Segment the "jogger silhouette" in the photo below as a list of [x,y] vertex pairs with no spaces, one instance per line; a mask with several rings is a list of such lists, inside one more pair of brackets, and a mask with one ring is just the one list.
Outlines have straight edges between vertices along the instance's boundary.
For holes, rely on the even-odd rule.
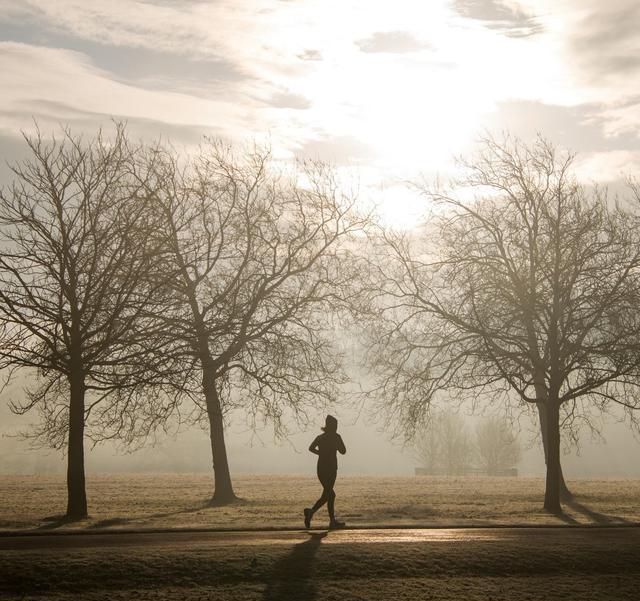
[[322,429],[323,433],[316,437],[309,447],[309,451],[318,455],[317,472],[318,478],[323,488],[322,494],[313,507],[304,509],[304,521],[306,529],[310,527],[311,519],[317,510],[326,503],[330,519],[330,528],[337,528],[344,527],[344,523],[336,520],[334,505],[336,496],[333,489],[337,475],[337,452],[345,454],[346,450],[343,440],[337,432],[337,419],[330,415],[326,415],[325,425]]

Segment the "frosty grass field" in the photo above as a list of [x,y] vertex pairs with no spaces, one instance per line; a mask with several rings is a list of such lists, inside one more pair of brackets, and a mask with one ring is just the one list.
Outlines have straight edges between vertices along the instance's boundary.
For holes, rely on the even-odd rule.
[[[0,476],[0,529],[6,530],[61,526],[65,528],[224,528],[301,527],[302,508],[312,503],[320,493],[320,486],[314,477],[298,476],[236,476],[234,482],[236,494],[243,500],[227,507],[207,507],[207,501],[212,492],[212,477],[208,474],[129,474],[125,475],[93,475],[88,477],[87,485],[90,519],[70,524],[57,524],[54,519],[65,512],[66,493],[64,476]],[[539,478],[447,477],[366,477],[339,476],[336,486],[338,515],[350,525],[434,525],[560,524],[564,523],[597,524],[640,523],[640,480],[614,480],[598,479],[570,480],[569,485],[575,495],[575,501],[565,507],[565,517],[559,518],[542,511],[544,480]],[[321,510],[314,521],[315,526],[326,526],[326,512]]]
[[[107,536],[110,545],[100,541],[85,548],[46,547],[35,549],[0,551],[0,598],[15,601],[207,601],[370,601],[377,600],[501,601],[550,600],[631,601],[637,599],[640,559],[637,529],[616,528],[614,539],[603,539],[604,529],[558,530],[549,531],[517,529],[518,537],[504,537],[505,530],[495,530],[495,540],[445,540],[428,543],[391,542],[359,543],[339,541],[350,532],[328,533],[324,531],[287,533],[293,539],[275,544],[234,544],[227,533],[216,535],[221,543],[196,539],[194,533],[180,532],[182,543],[170,540],[168,534],[132,534],[139,540],[155,536],[153,544],[119,544],[120,536]],[[57,519],[65,510],[65,482],[63,477],[9,476],[0,477],[0,530],[26,529],[43,533],[76,528],[88,533],[135,528],[230,528],[301,527],[301,512],[321,491],[315,478],[291,476],[236,476],[235,488],[242,501],[226,507],[207,507],[212,488],[210,475],[90,475],[88,485],[90,519],[69,525]],[[640,522],[640,480],[569,480],[576,497],[562,520],[542,512],[544,481],[536,478],[340,477],[336,489],[338,514],[353,526],[408,525],[597,524],[625,525]],[[326,527],[326,513],[321,511],[314,525]],[[54,538],[90,539],[92,535]]]

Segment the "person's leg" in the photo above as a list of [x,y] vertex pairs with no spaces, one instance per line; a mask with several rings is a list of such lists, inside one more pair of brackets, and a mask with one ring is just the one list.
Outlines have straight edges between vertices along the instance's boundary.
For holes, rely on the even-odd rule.
[[330,478],[327,478],[323,484],[325,487],[327,498],[328,511],[330,519],[330,528],[340,528],[345,526],[345,523],[337,520],[335,516],[335,501],[336,495],[333,488],[336,478],[336,472],[332,473]]
[[327,490],[323,488],[323,492],[321,496],[316,502],[311,509],[311,513],[312,515],[325,504],[328,500],[327,493],[326,495]]
[[334,509],[335,493],[333,489],[331,489],[328,493],[328,501],[327,499],[328,512],[331,522],[335,522],[335,511]]
[[333,489],[335,483],[336,477],[336,473],[332,471],[321,475],[323,476],[321,480],[323,487],[323,496],[326,497],[328,509],[328,513],[331,521],[335,521],[334,506],[335,497],[335,493]]
[[328,501],[327,490],[325,484],[327,477],[326,470],[322,469],[322,467],[318,465],[317,471],[317,475],[319,480],[322,485],[323,489],[323,493],[310,510],[310,517]]

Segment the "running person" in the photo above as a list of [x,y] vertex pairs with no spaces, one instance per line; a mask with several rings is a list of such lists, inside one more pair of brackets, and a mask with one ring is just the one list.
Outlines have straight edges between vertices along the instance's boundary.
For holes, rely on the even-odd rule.
[[337,432],[337,418],[327,414],[325,425],[322,429],[324,433],[316,437],[310,446],[309,451],[318,455],[317,472],[318,478],[323,487],[323,492],[312,508],[304,508],[304,519],[305,527],[309,529],[312,517],[316,511],[326,503],[330,519],[330,528],[338,528],[346,526],[343,522],[338,521],[335,517],[334,509],[335,493],[333,489],[337,474],[337,451],[344,455],[346,450],[343,440]]

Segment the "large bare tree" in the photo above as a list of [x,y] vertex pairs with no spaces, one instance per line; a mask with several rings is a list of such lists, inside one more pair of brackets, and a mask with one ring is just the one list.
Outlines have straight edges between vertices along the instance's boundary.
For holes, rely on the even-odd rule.
[[31,373],[25,399],[13,401],[13,409],[22,414],[36,407],[42,414],[41,426],[35,433],[41,442],[67,450],[67,516],[74,519],[87,517],[84,459],[85,426],[93,419],[95,438],[135,433],[135,405],[141,401],[137,385],[145,376],[135,367],[146,348],[131,338],[133,326],[154,290],[141,285],[143,275],[151,267],[155,256],[148,242],[149,212],[131,169],[136,149],[128,142],[123,125],[116,125],[114,135],[84,140],[65,131],[59,139],[46,140],[39,134],[25,138],[31,156],[13,168],[14,185],[0,192],[0,318],[4,337],[0,350],[0,365],[9,372],[25,368]]
[[460,164],[463,175],[445,192],[420,184],[418,188],[434,208],[428,228],[421,232],[382,232],[371,274],[376,311],[371,322],[370,362],[379,377],[379,391],[395,421],[410,434],[436,398],[445,403],[466,399],[514,402],[540,410],[546,453],[547,472],[544,507],[551,512],[560,512],[560,433],[589,419],[591,411],[601,411],[616,403],[631,412],[639,407],[640,363],[640,255],[637,221],[632,213],[611,202],[602,190],[586,191],[571,175],[572,158],[541,139],[528,146],[508,137],[498,142],[487,138],[477,156]]
[[269,152],[256,148],[237,155],[221,142],[208,141],[190,159],[180,160],[172,151],[158,147],[149,150],[141,167],[141,181],[147,181],[147,193],[163,223],[157,236],[164,249],[164,273],[174,274],[153,306],[154,317],[165,331],[163,353],[182,363],[189,376],[176,384],[176,390],[195,403],[210,432],[215,485],[212,504],[224,504],[235,500],[225,442],[225,416],[235,408],[244,413],[253,427],[257,421],[273,423],[276,433],[283,432],[283,412],[303,421],[307,407],[334,401],[345,378],[334,341],[335,329],[330,315],[345,303],[355,267],[349,260],[349,241],[363,223],[354,214],[354,200],[340,192],[332,171],[320,163],[303,164],[295,174],[275,170]]

